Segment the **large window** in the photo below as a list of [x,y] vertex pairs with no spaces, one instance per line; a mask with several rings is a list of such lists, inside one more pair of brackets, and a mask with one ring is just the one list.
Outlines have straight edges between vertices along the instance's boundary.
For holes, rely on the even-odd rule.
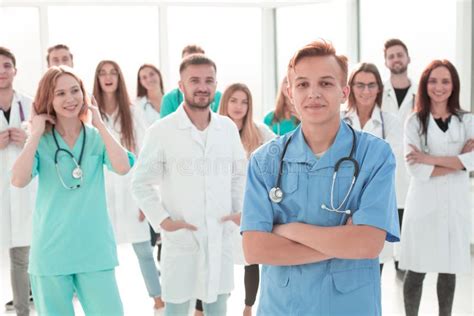
[[40,45],[40,38],[38,26],[39,24],[39,12],[37,8],[21,7],[0,7],[0,46],[4,46],[12,51],[16,58],[17,68],[17,74],[14,83],[14,89],[33,96],[36,92],[36,88],[42,72],[41,68],[43,55],[38,54]]
[[286,73],[287,66],[289,61],[297,49],[314,40],[321,38],[331,41],[336,48],[339,54],[348,54],[348,41],[347,8],[346,1],[329,1],[316,4],[285,7],[277,9],[276,21],[277,41],[277,52],[278,80],[280,81]]
[[255,107],[260,108],[262,99],[261,58],[261,9],[255,8],[199,7],[168,7],[168,34],[170,75],[165,82],[172,83],[166,86],[167,90],[175,88],[179,79],[179,65],[181,61],[181,52],[184,46],[191,44],[196,44],[201,46],[209,57],[215,61],[217,66],[217,72],[218,90],[223,91],[228,84],[239,82],[247,84],[252,92]]
[[384,79],[388,79],[389,73],[384,64],[383,44],[388,38],[399,38],[407,45],[411,59],[408,71],[413,81],[417,82],[422,71],[432,59],[448,59],[456,65],[456,1],[444,0],[420,1],[400,0],[388,0],[384,1],[370,0],[361,0],[361,60],[376,63]]
[[146,62],[155,64],[159,68],[159,45],[158,8],[154,6],[95,6],[91,7],[85,6],[60,6],[48,8],[49,23],[49,42],[51,46],[60,43],[68,45],[74,55],[74,66],[85,82],[88,89],[92,90],[95,68],[101,60],[107,59],[116,61],[122,68],[132,100],[135,98],[137,72],[140,65]]

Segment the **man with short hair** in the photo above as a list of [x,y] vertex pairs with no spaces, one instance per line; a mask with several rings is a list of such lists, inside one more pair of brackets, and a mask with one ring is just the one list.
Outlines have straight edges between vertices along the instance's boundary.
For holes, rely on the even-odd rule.
[[179,86],[184,96],[182,104],[174,113],[152,125],[147,132],[137,164],[132,182],[132,191],[138,203],[155,230],[161,229],[163,242],[161,260],[162,297],[165,302],[165,315],[187,315],[191,299],[200,299],[203,303],[205,315],[226,315],[226,300],[233,287],[233,272],[232,237],[238,228],[234,221],[241,210],[245,174],[246,156],[235,124],[228,118],[211,112],[210,107],[216,88],[216,67],[213,61],[201,54],[194,54],[184,59],[181,64]]
[[248,171],[241,228],[244,252],[247,262],[251,264],[262,264],[260,301],[257,315],[381,315],[381,293],[378,255],[385,241],[399,241],[399,236],[394,184],[395,159],[388,143],[368,133],[356,132],[340,118],[340,105],[346,101],[350,88],[347,84],[347,58],[337,55],[333,46],[323,40],[310,43],[296,52],[288,67],[288,94],[300,116],[301,124],[297,129],[264,145],[252,155]]
[[1,168],[0,175],[0,207],[1,211],[0,218],[0,245],[2,249],[8,248],[10,257],[11,283],[13,295],[13,300],[4,305],[7,310],[16,310],[17,315],[24,316],[29,314],[30,283],[27,271],[28,267],[32,225],[31,223],[34,204],[34,197],[36,190],[36,185],[32,184],[22,189],[13,187],[10,183],[9,171],[22,149],[27,139],[27,135],[24,129],[24,124],[29,119],[32,102],[31,98],[13,89],[13,82],[17,72],[16,65],[16,58],[9,49],[0,46],[0,164]]
[[[175,88],[163,96],[160,108],[160,117],[162,118],[176,111],[179,106],[183,101],[183,94],[179,88]],[[184,47],[182,51],[182,60],[189,56],[193,54],[205,54],[205,52],[199,45],[192,44]],[[217,91],[216,90],[213,100],[211,100],[210,107],[213,112],[217,112],[219,105],[221,96],[221,92]]]
[[[388,39],[384,45],[384,51],[385,65],[390,71],[390,79],[385,82],[382,103],[381,107],[383,111],[391,112],[398,116],[403,125],[407,118],[412,113],[415,103],[415,98],[417,91],[417,84],[408,77],[408,66],[411,61],[407,47],[400,39]],[[404,208],[409,182],[409,176],[405,167],[404,168],[405,160],[403,152],[401,152],[397,155],[396,182],[397,206],[398,210],[400,227],[402,223]],[[393,258],[395,259],[396,276],[403,281],[404,271],[398,269],[399,249],[399,243],[392,246],[386,246],[381,253],[382,268],[384,262],[387,262]]]
[[47,61],[48,67],[54,66],[65,65],[70,67],[73,68],[73,56],[71,52],[70,51],[69,47],[63,44],[58,44],[48,48],[47,53],[46,59]]

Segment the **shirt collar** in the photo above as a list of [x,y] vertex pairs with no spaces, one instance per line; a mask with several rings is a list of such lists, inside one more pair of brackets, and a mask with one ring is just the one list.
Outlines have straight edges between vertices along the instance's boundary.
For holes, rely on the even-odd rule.
[[[176,115],[178,116],[178,128],[181,129],[187,129],[195,126],[194,125],[193,123],[192,123],[184,109],[183,103],[181,103],[176,111]],[[210,111],[211,114],[210,121],[208,128],[214,129],[220,129],[221,127],[221,123],[219,119],[218,118],[218,114],[214,113],[215,112]]]
[[352,148],[353,136],[350,128],[345,122],[341,120],[339,129],[336,135],[336,137],[332,145],[331,145],[320,159],[316,157],[307,144],[305,140],[301,128],[301,124],[291,135],[291,140],[283,160],[284,161],[296,163],[305,163],[310,165],[311,169],[320,169],[330,167],[334,167],[338,160],[344,157],[348,157]]

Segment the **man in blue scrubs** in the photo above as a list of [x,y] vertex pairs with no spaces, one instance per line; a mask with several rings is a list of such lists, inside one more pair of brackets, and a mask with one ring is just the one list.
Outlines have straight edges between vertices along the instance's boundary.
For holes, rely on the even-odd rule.
[[[295,54],[288,67],[289,95],[301,118],[301,125],[296,130],[261,147],[252,157],[249,167],[242,219],[243,246],[246,259],[250,264],[262,264],[262,282],[258,315],[381,315],[381,294],[378,256],[385,241],[399,241],[399,229],[394,182],[395,159],[389,145],[384,141],[367,133],[355,132],[355,139],[350,127],[340,120],[340,106],[346,99],[351,88],[347,86],[347,58],[337,55],[333,46],[325,41],[309,43]],[[347,161],[341,163],[334,184],[333,177],[337,161],[350,155],[354,143],[354,157],[361,169],[351,191],[355,165]],[[279,203],[269,197],[270,190],[278,185],[283,192],[283,198]],[[280,183],[276,182],[281,160],[283,160]],[[288,151],[282,155],[286,143]]]

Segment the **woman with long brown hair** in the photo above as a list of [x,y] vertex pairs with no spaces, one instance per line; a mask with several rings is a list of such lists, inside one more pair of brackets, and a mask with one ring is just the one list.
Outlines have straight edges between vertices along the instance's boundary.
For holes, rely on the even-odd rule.
[[285,76],[280,86],[277,96],[276,102],[275,109],[267,114],[264,119],[264,123],[277,135],[283,135],[294,130],[298,126],[300,122],[294,106],[291,102],[288,96],[287,89],[288,84],[286,76]]
[[[143,214],[139,209],[131,194],[131,178],[133,169],[129,176],[118,178],[113,173],[106,172],[107,194],[110,218],[115,232],[117,243],[131,243],[136,254],[149,296],[154,299],[154,308],[158,309],[164,306],[161,296],[161,288],[159,280],[159,273],[154,260],[150,240],[150,236],[148,224]],[[98,102],[100,112],[106,124],[122,145],[132,152],[138,154],[142,140],[144,136],[145,126],[139,112],[132,106],[127,91],[122,71],[116,62],[109,60],[104,60],[99,63],[96,69],[93,94]]]
[[160,118],[160,114],[161,104],[164,93],[163,79],[160,70],[152,64],[144,64],[139,67],[137,75],[137,99],[135,103],[136,106],[140,107],[143,112],[143,117],[147,126],[149,126]]
[[469,172],[474,170],[474,120],[472,114],[461,110],[459,99],[460,89],[460,80],[455,67],[448,60],[433,60],[423,72],[419,84],[415,112],[407,120],[405,130],[405,141],[406,165],[411,176],[403,222],[400,268],[407,270],[404,285],[404,295],[405,311],[408,316],[418,315],[425,274],[431,272],[438,273],[437,288],[439,315],[451,315],[456,281],[456,273],[471,273],[470,241],[471,235],[471,213]]
[[[268,127],[262,124],[255,123],[253,119],[253,105],[251,92],[245,84],[239,83],[235,83],[226,88],[222,96],[219,108],[219,114],[226,116],[232,119],[237,126],[243,146],[247,154],[247,157],[261,145],[275,137]],[[252,306],[255,302],[259,283],[259,264],[245,265],[244,283],[245,287],[245,299],[244,316],[251,316]],[[225,218],[225,219],[234,221],[236,225],[240,225],[240,213],[238,213]],[[241,243],[237,246],[241,248]]]

